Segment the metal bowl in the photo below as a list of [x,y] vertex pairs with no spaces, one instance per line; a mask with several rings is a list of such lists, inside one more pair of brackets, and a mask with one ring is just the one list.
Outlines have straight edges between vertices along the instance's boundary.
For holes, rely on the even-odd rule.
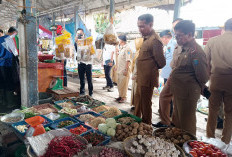
[[[1,117],[1,121],[4,123],[9,124],[9,125],[23,120],[25,116],[24,113],[11,113],[6,115]],[[8,118],[17,118],[15,117],[19,117],[21,118],[17,121],[11,122],[8,122],[4,121]]]

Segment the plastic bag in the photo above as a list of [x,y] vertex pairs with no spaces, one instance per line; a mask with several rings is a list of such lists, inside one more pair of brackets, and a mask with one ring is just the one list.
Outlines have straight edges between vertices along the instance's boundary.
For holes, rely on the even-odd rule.
[[115,29],[113,25],[114,24],[110,24],[106,30],[105,34],[104,35],[104,39],[105,43],[112,45],[118,45],[119,41],[118,43],[118,38],[116,32],[115,33]]

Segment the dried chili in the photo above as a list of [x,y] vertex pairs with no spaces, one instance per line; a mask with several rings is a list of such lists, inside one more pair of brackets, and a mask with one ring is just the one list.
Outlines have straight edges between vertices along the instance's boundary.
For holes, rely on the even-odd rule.
[[83,125],[79,125],[81,126],[71,129],[70,128],[70,132],[74,134],[79,135],[87,131],[87,127],[86,129]]
[[89,133],[83,136],[86,140],[94,146],[98,145],[99,144],[105,140],[105,137],[104,136],[97,133],[95,133],[89,132]]

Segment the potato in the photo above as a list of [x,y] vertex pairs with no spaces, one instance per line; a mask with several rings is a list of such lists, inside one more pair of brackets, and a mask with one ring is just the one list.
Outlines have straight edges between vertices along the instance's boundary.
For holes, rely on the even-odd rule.
[[124,128],[125,128],[129,127],[125,124],[122,124],[123,129]]
[[138,129],[139,131],[143,131],[143,127],[140,126]]
[[132,132],[133,134],[137,134],[137,129],[133,129]]
[[133,126],[133,128],[138,128],[139,126],[140,125],[136,122],[132,124]]
[[140,130],[139,135],[144,135],[144,133],[145,132],[141,131]]
[[143,130],[144,134],[147,135],[148,134],[147,130]]
[[133,127],[129,127],[129,131],[132,131],[133,129]]
[[122,132],[121,135],[124,136],[127,134],[124,132]]
[[125,127],[124,132],[128,132],[129,130],[130,129],[126,128]]
[[134,134],[131,132],[130,131],[129,136],[133,136]]
[[118,125],[117,124],[116,129],[122,129],[122,125]]
[[117,130],[116,133],[120,134],[124,131],[121,130]]

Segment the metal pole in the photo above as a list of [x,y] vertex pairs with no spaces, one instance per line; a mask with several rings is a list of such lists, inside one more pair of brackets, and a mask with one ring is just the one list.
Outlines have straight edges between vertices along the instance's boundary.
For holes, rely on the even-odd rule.
[[[53,46],[52,44],[53,52],[54,54],[55,52],[55,48],[54,50],[55,44],[55,31],[52,31],[52,42]],[[53,11],[52,16],[52,26],[56,25],[55,24],[55,17],[56,19],[55,14]]]
[[174,15],[173,20],[175,20],[175,19],[180,17],[180,12],[181,4],[181,0],[175,0],[174,9]]
[[[20,76],[21,94],[21,104],[24,105],[22,106],[27,105],[28,96],[27,85],[27,71],[26,67],[27,59],[26,50],[25,35],[26,37],[25,30],[25,24],[18,22],[18,26],[19,42],[19,52],[20,69]],[[25,6],[25,0],[18,0],[18,6]],[[21,12],[22,8],[18,8],[19,16],[19,17],[21,16]]]

